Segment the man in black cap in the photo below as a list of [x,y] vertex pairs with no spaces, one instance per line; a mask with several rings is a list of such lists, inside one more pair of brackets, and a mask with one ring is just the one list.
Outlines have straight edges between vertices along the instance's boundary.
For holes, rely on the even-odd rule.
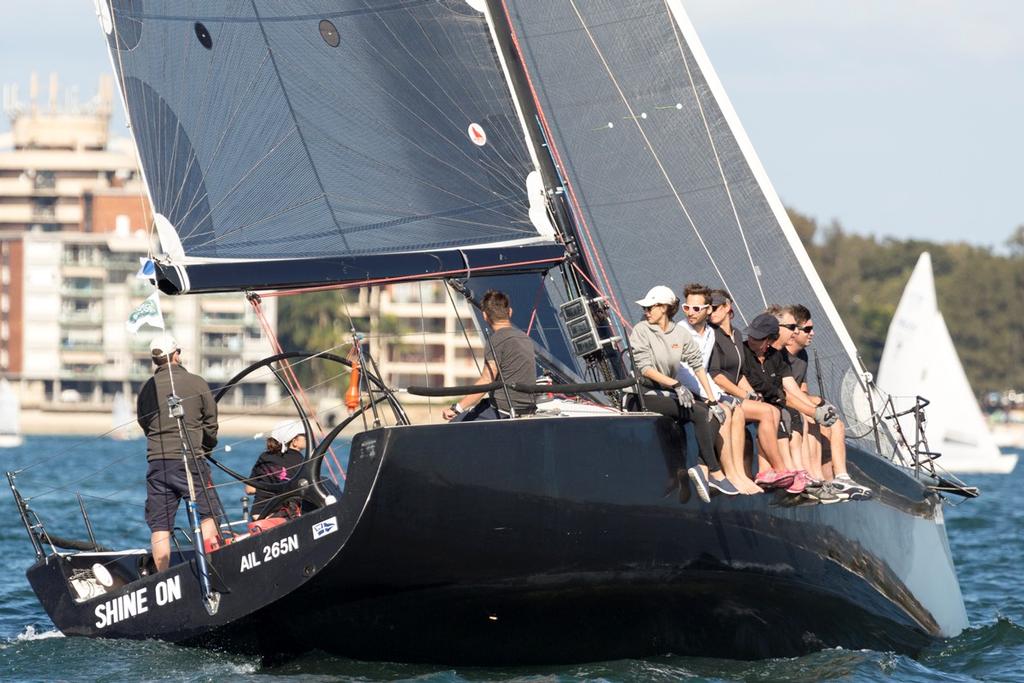
[[[778,319],[772,314],[765,312],[755,317],[745,331],[744,354],[745,375],[754,390],[762,400],[780,409],[783,419],[780,424],[779,447],[781,463],[771,463],[773,471],[759,472],[756,481],[765,486],[785,486],[788,493],[802,493],[806,486],[807,478],[796,466],[789,449],[789,415],[786,403],[795,403],[792,399],[787,402],[787,395],[783,385],[783,378],[790,375],[792,371],[784,353],[774,345],[780,340],[780,327]],[[827,408],[823,406],[816,407],[800,403],[796,408],[822,422],[828,419]]]
[[[169,567],[171,533],[180,500],[190,496],[185,460],[189,462],[204,539],[217,539],[217,518],[224,513],[212,483],[210,469],[204,455],[216,446],[218,428],[216,403],[205,380],[189,372],[180,365],[181,350],[170,334],[162,334],[153,340],[150,348],[155,369],[154,374],[141,389],[137,401],[137,420],[147,439],[147,499],[145,509],[146,521],[151,530],[152,557],[158,572]],[[192,453],[186,453],[177,419],[172,415],[171,394],[180,399],[187,444]]]

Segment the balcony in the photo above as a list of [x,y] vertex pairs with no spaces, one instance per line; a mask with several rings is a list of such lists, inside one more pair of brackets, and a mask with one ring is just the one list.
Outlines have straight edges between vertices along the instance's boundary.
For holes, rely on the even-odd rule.
[[61,312],[59,319],[60,324],[65,325],[73,325],[77,326],[86,325],[94,326],[102,324],[102,311],[98,310],[66,310]]
[[103,344],[101,339],[85,339],[61,338],[60,346],[62,351],[84,351],[89,352],[96,351],[98,352],[103,351]]
[[62,378],[85,379],[92,379],[100,377],[102,373],[102,367],[93,365],[71,365],[62,367],[60,373]]
[[103,290],[102,286],[72,286],[66,285],[61,287],[61,295],[66,298],[99,298],[103,296]]

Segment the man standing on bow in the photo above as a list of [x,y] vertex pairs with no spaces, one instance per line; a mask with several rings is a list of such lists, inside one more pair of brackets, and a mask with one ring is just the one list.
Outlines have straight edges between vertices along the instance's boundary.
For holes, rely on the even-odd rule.
[[[180,365],[181,350],[171,334],[162,334],[153,340],[150,346],[155,372],[140,390],[137,402],[137,420],[147,439],[147,497],[144,516],[151,531],[152,554],[157,571],[167,569],[170,558],[170,538],[178,505],[182,498],[190,499],[188,475],[192,476],[204,539],[216,539],[218,534],[217,520],[224,512],[212,483],[211,472],[204,455],[216,446],[218,429],[217,406],[206,382]],[[179,430],[178,420],[171,414],[180,407],[185,434]],[[186,460],[189,464],[189,473],[185,466]]]

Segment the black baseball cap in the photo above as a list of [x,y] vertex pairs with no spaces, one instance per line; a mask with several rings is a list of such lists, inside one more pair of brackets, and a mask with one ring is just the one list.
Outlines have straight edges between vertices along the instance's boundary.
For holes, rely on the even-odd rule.
[[779,323],[775,316],[767,313],[761,313],[753,319],[744,331],[744,335],[750,339],[761,340],[779,335]]

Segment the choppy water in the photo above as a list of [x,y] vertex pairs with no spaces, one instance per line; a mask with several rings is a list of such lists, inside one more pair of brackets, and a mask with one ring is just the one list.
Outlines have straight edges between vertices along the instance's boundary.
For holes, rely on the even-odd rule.
[[[614,661],[583,665],[521,669],[455,669],[383,663],[363,663],[315,653],[275,668],[262,669],[258,659],[152,642],[106,641],[64,638],[57,633],[36,600],[23,574],[34,558],[9,493],[0,493],[0,555],[4,571],[0,575],[0,680],[7,681],[334,681],[413,680],[429,682],[474,681],[629,681],[730,680],[810,682],[829,679],[851,681],[1024,681],[1024,598],[1021,593],[1024,558],[1024,513],[1019,503],[1024,477],[1024,464],[1011,476],[971,476],[968,483],[982,487],[982,498],[946,508],[947,527],[972,628],[956,639],[937,644],[915,659],[887,652],[830,650],[799,658],[750,662],[674,657]],[[18,476],[19,487],[54,533],[79,539],[85,536],[74,491],[84,493],[100,543],[145,545],[148,535],[142,519],[144,460],[142,443],[32,436],[21,449],[0,451],[0,464],[5,471],[40,463]],[[224,459],[244,470],[255,459],[260,443],[240,442]],[[240,490],[232,488],[221,494],[227,508],[237,509]],[[105,469],[86,479],[98,466]]]

